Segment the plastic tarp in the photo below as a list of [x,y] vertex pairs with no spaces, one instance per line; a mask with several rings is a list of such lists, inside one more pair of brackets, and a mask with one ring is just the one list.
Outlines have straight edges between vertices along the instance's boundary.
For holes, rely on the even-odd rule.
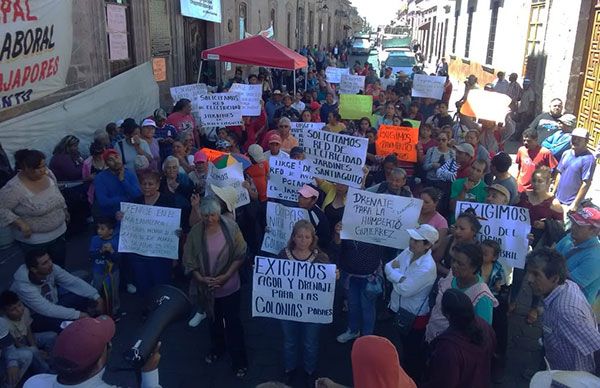
[[201,58],[205,60],[215,60],[234,63],[260,66],[290,70],[294,70],[308,67],[307,59],[303,56],[288,48],[274,40],[269,39],[261,35],[257,35],[231,43],[202,51]]
[[93,139],[93,132],[98,129],[104,129],[107,123],[130,117],[139,120],[151,114],[159,106],[159,89],[157,84],[154,80],[151,62],[147,62],[67,99],[0,123],[0,142],[12,161],[13,154],[16,150],[24,148],[37,149],[42,151],[50,158],[54,147],[64,135],[71,134],[81,139],[80,150],[83,154],[88,154],[88,146]]

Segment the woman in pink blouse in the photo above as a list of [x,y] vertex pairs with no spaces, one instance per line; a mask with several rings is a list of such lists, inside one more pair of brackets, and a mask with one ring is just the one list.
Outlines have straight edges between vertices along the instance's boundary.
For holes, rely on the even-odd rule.
[[440,190],[434,187],[426,187],[421,192],[420,197],[423,202],[423,204],[419,218],[419,224],[428,224],[434,227],[438,230],[439,236],[438,242],[444,240],[448,233],[448,225],[447,221],[437,210],[437,206],[441,198],[442,194]]

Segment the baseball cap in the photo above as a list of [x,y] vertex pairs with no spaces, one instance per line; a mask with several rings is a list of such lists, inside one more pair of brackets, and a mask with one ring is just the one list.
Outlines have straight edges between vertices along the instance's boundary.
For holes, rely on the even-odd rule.
[[0,317],[0,349],[1,349],[10,345],[13,343],[12,337],[10,334],[8,321],[4,318]]
[[574,136],[588,139],[588,130],[584,128],[580,127],[573,129],[571,135]]
[[156,124],[154,120],[150,119],[147,119],[143,120],[141,127],[151,126],[156,128]]
[[564,114],[557,120],[560,122],[570,127],[574,127],[576,123],[576,118],[574,115],[570,114]]
[[276,143],[281,144],[282,142],[281,136],[277,134],[272,134],[269,139],[269,144],[272,143]]
[[264,151],[262,147],[257,144],[253,144],[248,147],[248,154],[257,162],[261,162],[265,160]]
[[118,152],[116,150],[112,149],[107,149],[102,153],[102,157],[105,162],[110,156],[120,156]]
[[305,184],[298,191],[298,192],[302,197],[306,198],[319,197],[319,192],[314,188],[309,185]]
[[574,213],[570,213],[569,216],[571,220],[581,226],[592,226],[596,228],[600,228],[600,210],[590,207],[586,207]]
[[412,239],[417,240],[421,240],[430,242],[431,244],[435,244],[439,238],[439,234],[437,230],[433,226],[426,224],[421,224],[418,228],[414,229],[407,229],[407,232]]
[[194,155],[194,163],[207,162],[208,158],[206,154],[201,150],[198,150]]
[[475,156],[474,155],[474,149],[472,145],[467,143],[461,143],[454,146],[454,148],[458,151],[466,153],[471,157]]
[[496,183],[489,186],[487,187],[488,191],[491,190],[495,190],[503,194],[506,198],[510,200],[510,193],[507,188],[500,184]]
[[216,146],[217,149],[224,149],[230,147],[231,147],[231,143],[229,141],[220,139],[222,140],[220,140],[217,141],[215,146]]
[[60,371],[67,371],[74,372],[83,370],[94,364],[100,357],[103,353],[107,345],[115,334],[115,325],[113,320],[108,316],[102,316],[95,318],[87,317],[75,321],[65,328],[58,336],[52,353],[55,360],[54,367]]
[[272,94],[275,95],[280,95],[283,93],[279,90],[274,90]]

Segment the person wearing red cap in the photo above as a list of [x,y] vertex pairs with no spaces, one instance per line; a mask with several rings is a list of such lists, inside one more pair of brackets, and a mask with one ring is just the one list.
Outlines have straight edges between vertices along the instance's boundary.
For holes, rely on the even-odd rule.
[[569,278],[579,285],[590,305],[593,305],[600,290],[600,244],[598,237],[600,233],[600,210],[592,207],[585,207],[577,212],[568,214],[572,224],[570,232],[558,242],[555,249],[567,259],[567,266],[569,273]]
[[103,152],[103,157],[108,169],[97,174],[94,180],[95,194],[95,200],[93,208],[93,213],[105,216],[115,216],[116,212],[120,210],[120,202],[131,202],[136,198],[142,195],[138,180],[134,172],[125,167],[118,152],[113,149],[108,149]]
[[[115,323],[109,316],[101,316],[97,318],[84,318],[74,322],[65,328],[57,338],[52,354],[54,368],[58,374],[41,374],[29,378],[23,386],[27,388],[65,387],[106,388],[115,387],[106,383],[102,380],[108,360],[110,343],[115,333]],[[160,359],[160,341],[141,369],[141,388],[160,388],[158,366]]]
[[268,141],[268,150],[264,152],[264,155],[268,160],[270,157],[289,158],[289,154],[282,150],[281,149],[282,140],[280,134],[274,133],[269,136]]

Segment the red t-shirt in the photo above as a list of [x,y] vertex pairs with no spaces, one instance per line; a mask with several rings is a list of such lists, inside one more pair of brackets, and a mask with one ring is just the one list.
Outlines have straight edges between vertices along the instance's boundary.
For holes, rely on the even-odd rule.
[[264,161],[252,165],[244,171],[252,178],[257,190],[260,202],[264,202],[267,201],[267,177],[269,170],[269,161]]
[[556,168],[558,164],[551,152],[547,149],[541,146],[533,150],[529,150],[522,145],[517,152],[515,161],[517,164],[519,169],[517,177],[518,192],[529,191],[533,189],[531,182],[532,176],[536,169],[541,166],[546,166],[552,169]]

